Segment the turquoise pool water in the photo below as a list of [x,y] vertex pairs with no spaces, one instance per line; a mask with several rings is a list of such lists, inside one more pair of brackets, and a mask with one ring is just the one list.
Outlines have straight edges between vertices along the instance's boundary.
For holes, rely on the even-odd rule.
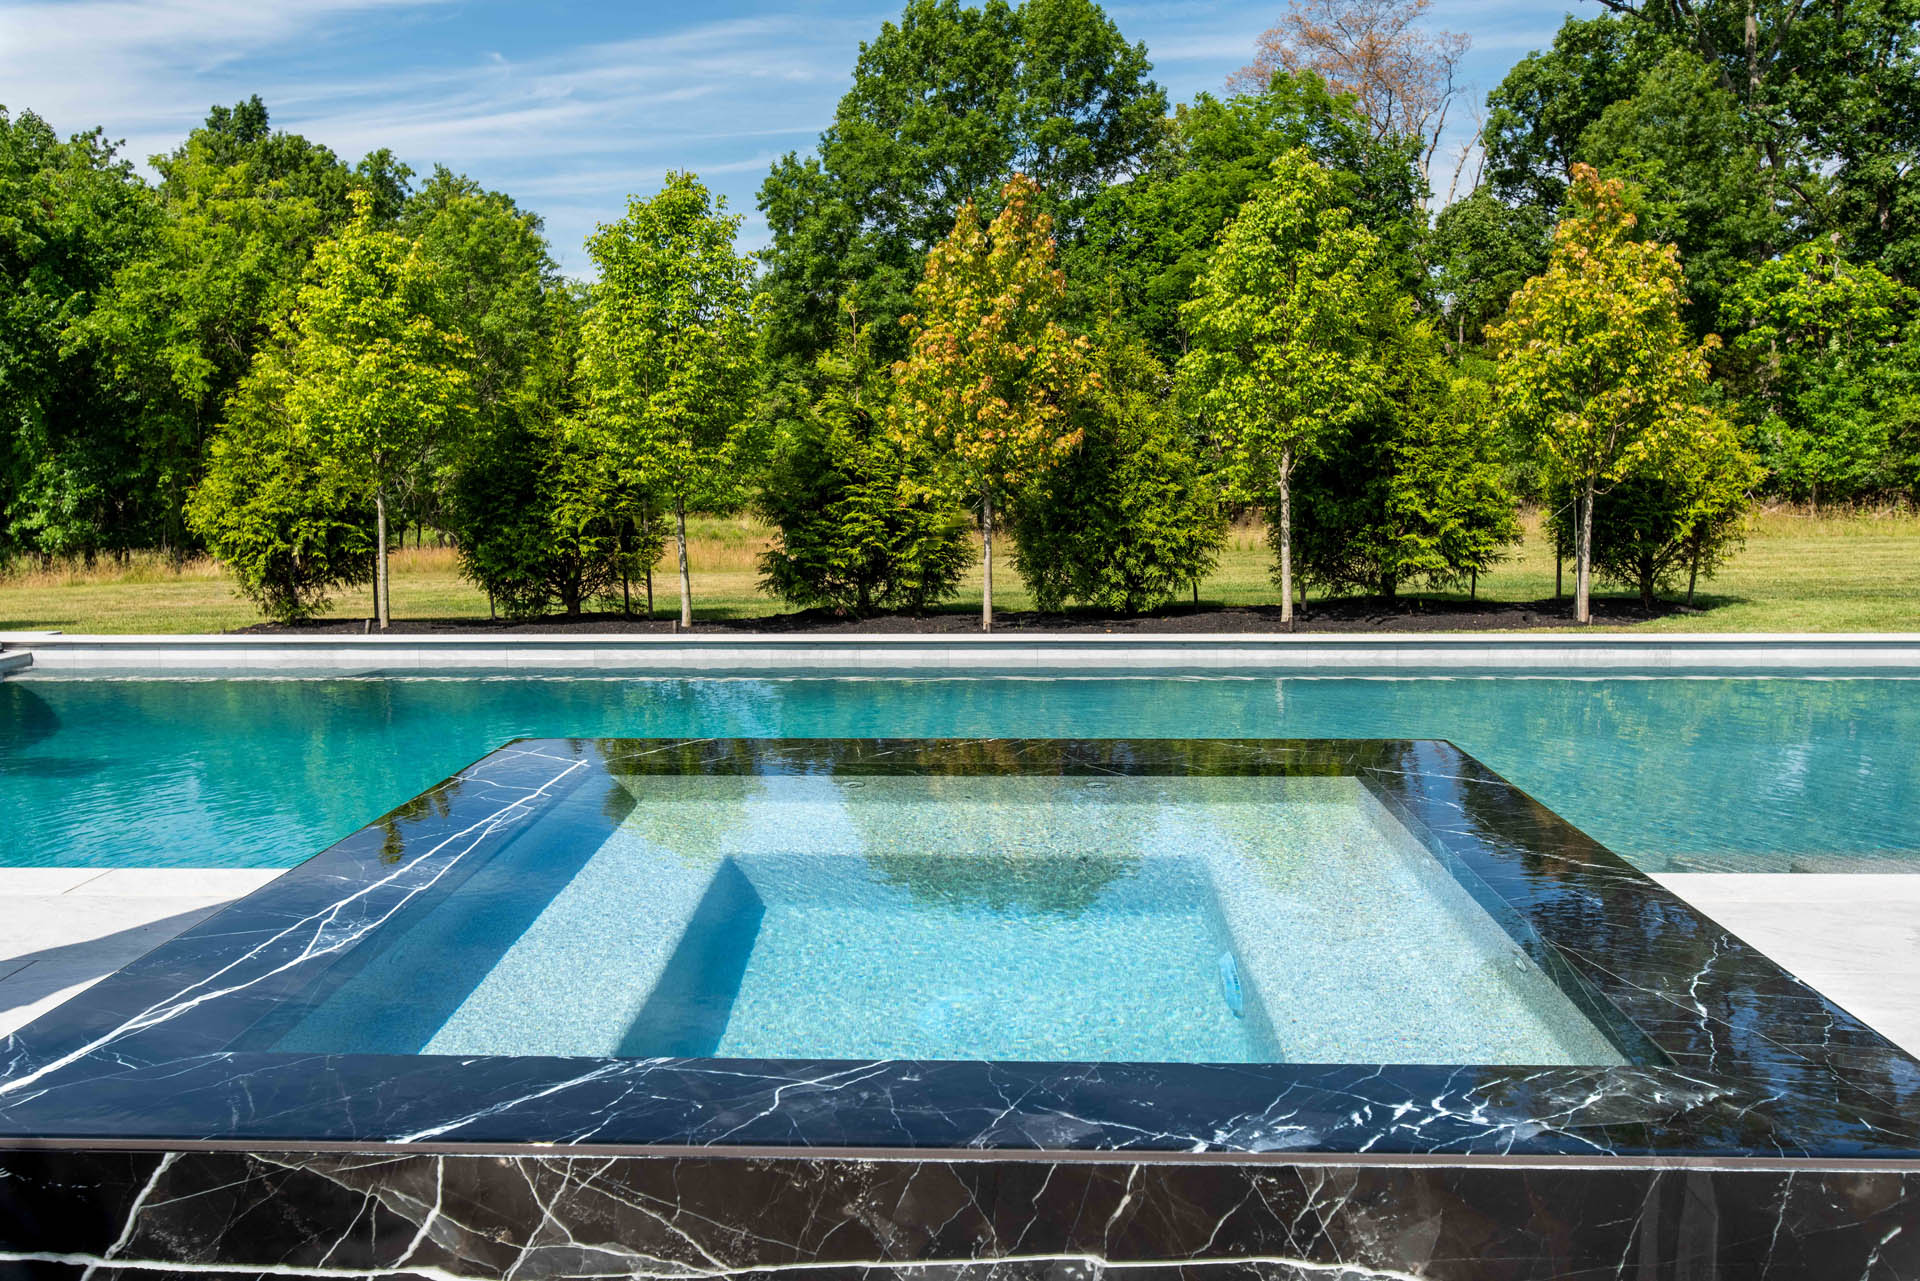
[[1070,777],[979,775],[860,777],[805,773],[766,776],[628,775],[581,788],[525,826],[443,896],[424,894],[383,928],[376,954],[340,978],[292,1027],[251,1048],[300,1053],[1254,1063],[1621,1064],[1621,1053],[1432,854],[1353,777]]
[[82,681],[26,677],[0,681],[0,866],[290,866],[517,736],[944,737],[1373,737],[1450,739],[1584,830],[1648,870],[1920,870],[1920,681],[1884,679],[1273,679],[631,680],[619,679]]

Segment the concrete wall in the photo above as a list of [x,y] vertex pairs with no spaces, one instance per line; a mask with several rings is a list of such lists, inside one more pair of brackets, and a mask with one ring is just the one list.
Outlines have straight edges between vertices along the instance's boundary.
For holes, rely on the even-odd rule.
[[1797,673],[1920,675],[1920,634],[1731,635],[1568,633],[1319,634],[1202,636],[1006,633],[991,635],[762,635],[722,633],[683,635],[415,635],[377,636],[81,635],[0,632],[8,656],[25,649],[36,672],[165,675],[210,673],[414,675],[506,671],[590,671],[639,675],[744,674],[1194,674],[1455,673],[1628,674]]

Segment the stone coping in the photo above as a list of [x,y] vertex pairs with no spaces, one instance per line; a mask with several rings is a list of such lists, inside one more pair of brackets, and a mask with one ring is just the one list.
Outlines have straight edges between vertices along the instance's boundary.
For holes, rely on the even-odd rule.
[[284,674],[426,674],[531,671],[598,671],[660,676],[691,673],[790,674],[1041,673],[1106,674],[1138,672],[1225,673],[1383,672],[1726,673],[1920,674],[1920,633],[1823,634],[1447,633],[1289,634],[1121,634],[1016,632],[993,634],[768,634],[704,633],[657,635],[527,633],[514,635],[92,635],[49,632],[0,632],[1,659],[29,652],[35,671],[157,676],[268,671]]

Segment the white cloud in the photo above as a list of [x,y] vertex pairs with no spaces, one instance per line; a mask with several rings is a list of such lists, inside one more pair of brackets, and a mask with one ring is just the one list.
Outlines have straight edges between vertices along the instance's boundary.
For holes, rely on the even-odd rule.
[[[299,131],[352,159],[383,145],[421,171],[441,162],[509,193],[544,215],[557,253],[568,270],[584,270],[583,239],[595,223],[619,215],[626,194],[652,191],[671,168],[699,171],[747,217],[742,239],[757,246],[767,233],[752,204],[762,176],[775,156],[809,148],[847,84],[858,46],[899,10],[900,0],[853,0],[852,7],[771,0],[753,16],[702,21],[696,7],[661,15],[666,5],[614,5],[544,30],[545,6],[524,5],[515,29],[472,33],[458,0],[0,0],[0,104],[34,110],[65,131],[101,126],[137,160],[171,149],[212,104],[262,94],[277,126]],[[1128,38],[1146,42],[1160,79],[1176,102],[1220,85],[1248,57],[1255,38],[1284,8],[1283,0],[1127,0],[1107,7]],[[1524,0],[1436,0],[1434,23],[1476,36],[1475,78],[1496,78],[1517,54],[1550,40],[1560,9]],[[534,53],[510,42],[525,33]]]

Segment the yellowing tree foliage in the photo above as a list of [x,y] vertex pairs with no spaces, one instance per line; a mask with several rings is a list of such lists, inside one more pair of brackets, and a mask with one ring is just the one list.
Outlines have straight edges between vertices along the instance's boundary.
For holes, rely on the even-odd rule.
[[1547,269],[1517,290],[1503,322],[1488,331],[1500,358],[1496,380],[1501,414],[1512,429],[1533,444],[1550,480],[1570,486],[1581,502],[1576,540],[1575,621],[1591,622],[1594,498],[1607,486],[1667,458],[1719,441],[1724,431],[1702,399],[1709,375],[1707,352],[1719,344],[1714,336],[1695,344],[1680,316],[1686,288],[1676,247],[1636,238],[1637,221],[1620,180],[1605,180],[1590,166],[1574,165],[1569,214],[1557,226]]
[[949,236],[929,254],[923,279],[915,292],[915,313],[902,318],[911,333],[909,355],[896,366],[896,426],[908,441],[931,452],[942,479],[960,499],[979,503],[984,571],[982,630],[992,630],[992,539],[996,501],[1072,451],[1082,435],[1073,422],[1072,406],[1096,381],[1085,338],[1071,337],[1058,318],[1066,293],[1064,274],[1056,267],[1051,218],[1038,210],[1039,189],[1031,179],[1017,175],[1003,188],[1003,210],[985,227],[973,203],[964,205]]

